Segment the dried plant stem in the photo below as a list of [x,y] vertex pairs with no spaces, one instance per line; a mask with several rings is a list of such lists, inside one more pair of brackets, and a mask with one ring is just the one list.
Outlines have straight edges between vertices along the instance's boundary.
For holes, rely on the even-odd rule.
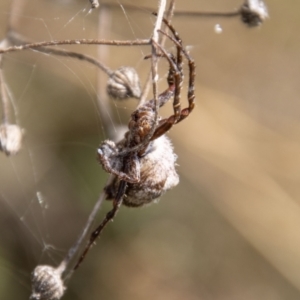
[[2,110],[2,124],[4,124],[8,123],[9,115],[9,106],[7,94],[5,84],[2,67],[3,63],[2,59],[3,59],[2,55],[0,55],[0,94]]
[[185,17],[185,16],[189,17],[193,16],[198,17],[217,18],[228,18],[240,16],[241,12],[241,10],[239,9],[237,10],[225,12],[206,12],[188,11],[176,11],[175,15]]
[[[111,101],[107,95],[106,90],[106,86],[107,80],[102,72],[97,72],[97,80],[96,85],[97,97],[97,101],[98,109],[102,126],[106,136],[113,139],[116,135],[116,131],[115,126],[104,126],[107,124],[113,124],[112,119],[112,111],[111,107],[110,102]],[[111,24],[111,11],[106,7],[101,6],[101,9],[99,10],[98,23],[98,30],[97,34],[98,34],[97,38],[101,39],[100,38],[105,36],[106,32],[109,32]],[[107,47],[97,47],[97,57],[99,61],[108,61],[110,53]]]
[[12,46],[4,49],[0,49],[0,54],[12,52],[21,51],[29,49],[34,49],[42,47],[62,45],[99,45],[122,46],[134,46],[139,45],[139,46],[152,44],[150,39],[123,40],[110,40],[100,39],[102,40],[94,39],[76,39],[74,40],[58,40],[39,42],[33,43],[17,46]]
[[75,58],[80,60],[85,61],[94,65],[100,69],[109,76],[112,74],[112,70],[102,63],[96,59],[90,56],[80,53],[64,50],[55,49],[51,48],[46,48],[42,47],[44,48],[38,48],[37,50],[44,53],[67,57]]
[[[146,100],[150,90],[151,84],[151,71],[150,71],[147,79],[143,89],[140,101],[140,105],[142,105]],[[166,15],[166,19],[169,20],[171,19],[174,13],[175,7],[175,0],[171,0]],[[162,47],[163,46],[164,46],[166,38],[167,37],[163,36],[160,43]],[[166,30],[168,30],[167,28]]]
[[[94,65],[110,76],[112,72],[112,70],[102,63],[96,59],[90,56],[80,53],[77,52],[60,49],[56,49],[52,47],[40,47],[36,49],[36,51],[48,54],[52,54],[54,55],[73,58],[88,62]],[[20,46],[30,44],[31,42],[27,40],[19,34],[13,31],[10,31],[7,38],[8,38],[9,42],[16,46]]]
[[[213,12],[193,11],[183,11],[177,10],[174,13],[175,16],[187,16],[208,17],[235,17],[240,15],[240,10],[236,10],[225,12]],[[128,10],[139,10],[137,11],[143,12],[143,11],[147,13],[154,11],[155,10],[151,7],[141,6],[127,4],[123,4],[124,8]],[[101,6],[104,6],[112,8],[119,8],[119,4],[117,3],[112,2],[110,3],[101,3]]]
[[156,23],[153,30],[152,41],[152,51],[151,70],[152,78],[153,90],[153,94],[155,106],[155,117],[153,121],[152,129],[149,133],[149,138],[147,138],[145,142],[150,140],[155,130],[158,118],[158,112],[159,108],[157,87],[158,73],[158,65],[157,50],[155,45],[153,44],[159,42],[159,37],[158,30],[161,29],[162,24],[165,10],[166,6],[166,2],[165,0],[161,0],[159,4],[159,8],[158,10]]
[[[244,0],[240,7],[234,10],[226,12],[214,12],[192,11],[180,11],[178,10],[173,14],[177,17],[181,17],[214,18],[231,18],[240,17],[243,23],[247,24],[250,27],[255,27],[261,25],[268,17],[268,12],[267,7],[263,0]],[[149,14],[149,11],[153,11],[153,8],[149,7],[140,6],[132,5],[128,4],[123,6],[128,10],[136,10],[143,11]],[[101,5],[106,6],[112,8],[116,8],[120,5],[116,3],[101,3]]]
[[118,154],[121,155],[125,155],[130,152],[136,151],[141,148],[150,141],[154,133],[158,119],[158,115],[159,105],[157,97],[158,97],[157,87],[158,73],[158,58],[155,44],[158,44],[159,40],[159,36],[158,31],[161,28],[163,20],[166,4],[166,0],[160,0],[159,5],[156,22],[153,31],[152,38],[150,39],[151,47],[152,58],[151,63],[151,74],[153,94],[153,97],[155,105],[155,115],[151,129],[146,137],[142,143],[131,148],[123,151]]

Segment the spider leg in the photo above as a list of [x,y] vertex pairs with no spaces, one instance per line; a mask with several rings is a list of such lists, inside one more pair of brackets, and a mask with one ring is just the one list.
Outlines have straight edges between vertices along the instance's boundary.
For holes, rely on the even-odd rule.
[[[126,181],[121,179],[119,183],[117,193],[113,201],[113,208],[107,213],[105,217],[99,225],[92,233],[88,242],[82,254],[79,258],[73,270],[76,270],[80,265],[82,263],[91,247],[104,229],[110,221],[114,218],[123,202],[123,199],[126,192],[127,187],[127,183]],[[129,163],[136,160],[133,160],[129,156],[125,161],[123,167],[120,169],[125,173],[123,174],[132,172],[133,168],[134,168],[135,162],[133,164]],[[138,177],[140,177],[140,168],[139,170],[140,165],[139,164],[135,167],[137,167],[136,171],[138,172]]]
[[178,123],[187,117],[191,112],[194,108],[195,104],[195,87],[194,89],[195,81],[195,63],[193,59],[192,59],[185,49],[182,44],[182,41],[178,33],[168,20],[164,18],[163,21],[170,30],[174,36],[174,37],[171,36],[167,33],[161,30],[158,31],[160,32],[166,36],[176,45],[177,49],[177,63],[178,68],[182,73],[182,58],[180,54],[178,52],[183,53],[183,54],[186,58],[188,62],[189,68],[189,82],[188,95],[187,95],[189,106],[181,111],[181,115],[180,118],[175,122]]
[[[105,140],[100,146],[97,151],[97,156],[98,160],[102,166],[105,171],[116,176],[121,180],[131,183],[136,183],[140,181],[140,164],[136,153],[133,152],[129,157],[123,157],[118,155],[118,149],[114,142],[109,140]],[[128,167],[128,171],[123,173],[122,168],[127,163]]]
[[[162,48],[159,44],[155,43],[155,44],[159,49],[163,55],[168,61],[170,66],[169,71],[168,77],[168,81],[169,87],[171,86],[174,90],[174,98],[173,103],[174,115],[167,119],[161,120],[158,125],[151,139],[152,140],[156,139],[165,133],[176,123],[180,120],[181,116],[180,94],[182,81],[182,71],[178,70],[176,62],[174,56],[167,53],[164,48]],[[159,98],[162,96],[160,94]],[[163,104],[167,102],[166,100]]]
[[188,107],[182,110],[180,118],[177,122],[178,123],[184,119],[191,113],[195,106],[195,64],[193,59],[189,59],[188,61],[189,67],[189,81],[188,94],[187,96],[189,105],[188,106]]
[[175,60],[174,56],[167,53],[165,49],[160,45],[156,43],[155,44],[159,49],[164,57],[168,60],[170,68],[170,69],[168,77],[168,84],[170,84],[171,83],[174,87],[174,97],[173,104],[174,116],[176,121],[179,120],[181,112],[180,95],[181,90],[182,86],[182,70],[179,69]]
[[[171,97],[174,96],[175,88],[175,81],[174,77],[176,76],[177,71],[176,62],[175,58],[173,54],[168,54],[165,50],[165,54],[158,54],[158,57],[166,57],[170,65],[167,78],[168,87],[165,91],[158,95],[158,101],[159,107],[161,107],[168,102]],[[148,106],[150,104],[154,111],[155,107],[154,99],[152,99],[147,102]],[[144,58],[145,59],[151,58],[151,55],[149,55]],[[157,44],[159,49],[162,49],[162,47],[156,43]]]
[[151,141],[152,141],[158,138],[163,135],[171,129],[171,128],[175,123],[175,118],[173,114],[171,117],[160,120],[158,125],[152,137],[151,136]]
[[[151,140],[154,140],[170,130],[173,125],[178,123],[185,119],[191,113],[194,108],[195,104],[195,90],[194,86],[195,82],[195,65],[194,61],[183,47],[181,40],[178,34],[172,26],[168,21],[164,19],[164,21],[174,35],[173,37],[166,33],[160,30],[159,31],[166,36],[177,46],[177,60],[179,60],[179,64],[171,63],[169,58],[170,67],[177,68],[177,73],[174,73],[175,88],[173,105],[174,109],[174,115],[160,121],[157,128],[152,136]],[[188,102],[188,107],[181,110],[180,107],[180,96],[182,81],[182,56],[178,54],[178,52],[182,52],[188,61],[189,71],[189,79],[188,96],[187,94]],[[166,58],[170,57],[162,47],[158,46]],[[180,111],[179,118],[178,115],[178,111]]]

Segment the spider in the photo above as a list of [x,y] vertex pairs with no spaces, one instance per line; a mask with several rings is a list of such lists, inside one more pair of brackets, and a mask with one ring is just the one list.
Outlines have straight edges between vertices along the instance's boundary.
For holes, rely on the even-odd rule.
[[[168,37],[176,46],[176,57],[168,53],[158,44],[154,43],[154,46],[162,53],[159,55],[165,57],[169,63],[169,70],[167,78],[168,88],[157,97],[159,107],[163,107],[173,96],[173,106],[174,114],[167,118],[159,120],[157,124],[154,124],[156,109],[156,104],[154,98],[142,104],[131,114],[131,118],[128,125],[128,130],[125,134],[124,139],[116,144],[110,140],[106,140],[101,143],[97,151],[97,157],[104,170],[114,176],[111,182],[105,187],[106,197],[107,200],[113,200],[113,209],[109,211],[103,221],[92,234],[87,246],[74,268],[74,270],[78,268],[93,243],[100,234],[108,222],[113,219],[122,203],[127,206],[136,207],[150,203],[157,199],[165,192],[175,186],[180,182],[175,167],[177,157],[174,153],[170,140],[164,135],[171,127],[185,119],[193,111],[195,97],[194,92],[195,70],[195,65],[193,60],[186,51],[178,34],[170,22],[164,19],[164,22],[174,36],[171,36],[163,31],[159,31]],[[183,71],[182,67],[183,55],[187,58],[189,69],[188,106],[181,110],[180,97],[183,79]],[[154,129],[153,135],[148,139],[152,129]]]
[[[162,53],[168,60],[170,65],[167,79],[168,87],[163,93],[158,96],[158,104],[160,108],[174,95],[173,106],[174,114],[168,118],[162,119],[155,127],[155,132],[148,143],[146,140],[152,127],[156,108],[154,98],[141,105],[132,113],[128,126],[129,130],[125,135],[124,139],[116,144],[113,141],[107,140],[102,143],[98,149],[98,159],[104,170],[111,174],[115,175],[113,181],[105,188],[108,200],[115,200],[118,192],[118,188],[121,181],[127,182],[126,192],[123,198],[123,204],[127,206],[135,207],[147,204],[160,197],[164,192],[177,185],[179,181],[175,168],[176,156],[173,152],[173,149],[170,141],[164,134],[174,125],[186,118],[194,108],[194,91],[195,69],[194,61],[190,57],[182,46],[182,41],[172,25],[167,20],[163,20],[174,35],[174,38],[161,31],[162,33],[167,35],[177,46],[177,57],[167,53],[163,48],[158,45],[157,46]],[[183,78],[182,63],[182,52],[188,60],[190,76],[188,94],[188,107],[182,110],[180,106],[180,95]],[[139,146],[137,150],[130,151],[135,146]]]

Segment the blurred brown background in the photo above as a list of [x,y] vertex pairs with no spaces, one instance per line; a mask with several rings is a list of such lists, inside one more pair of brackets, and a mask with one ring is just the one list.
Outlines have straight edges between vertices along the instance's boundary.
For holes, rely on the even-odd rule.
[[[175,16],[172,21],[197,64],[196,96],[197,107],[188,119],[172,129],[170,135],[178,156],[178,169],[181,179],[179,186],[167,193],[159,203],[140,209],[122,208],[114,222],[109,225],[78,271],[73,275],[64,299],[123,299],[206,300],[299,299],[300,295],[300,132],[299,78],[300,62],[299,18],[300,1],[267,1],[270,17],[260,28],[249,29],[237,19],[211,19],[187,16]],[[17,121],[26,131],[23,149],[17,156],[7,158],[0,152],[0,299],[28,299],[30,292],[30,273],[37,264],[57,265],[77,238],[108,176],[95,161],[95,151],[101,141],[119,132],[119,126],[126,124],[137,103],[133,100],[125,102],[108,102],[104,91],[106,76],[101,74],[100,81],[101,92],[97,92],[97,71],[95,67],[72,59],[57,57],[30,51],[5,54],[4,74],[14,102]],[[143,6],[156,8],[155,1],[118,1],[124,5],[125,15],[120,6],[94,11],[88,15],[89,1],[53,0],[27,0],[23,9],[17,15],[17,30],[31,40],[38,41],[57,39],[91,38],[127,39],[149,38],[155,19]],[[144,83],[149,69],[149,62],[142,59],[150,50],[146,47],[101,47],[101,55],[104,62],[113,69],[125,65],[135,66]],[[175,10],[204,11],[229,11],[239,7],[242,1],[236,0],[184,0],[177,0]],[[3,39],[11,13],[9,0],[2,0],[0,4],[0,31]],[[96,56],[96,46],[73,46],[68,49]],[[161,61],[160,68],[162,78],[159,84],[160,91],[166,87],[167,64]],[[111,204],[105,202],[97,218],[98,223]],[[134,4],[138,3],[138,10],[126,9],[126,3]],[[219,23],[223,30],[222,34],[215,34],[214,26]],[[172,113],[171,103],[161,113],[167,116]],[[97,96],[103,106],[100,114],[97,107]],[[187,103],[184,90],[181,103]],[[169,42],[166,49],[175,50]]]

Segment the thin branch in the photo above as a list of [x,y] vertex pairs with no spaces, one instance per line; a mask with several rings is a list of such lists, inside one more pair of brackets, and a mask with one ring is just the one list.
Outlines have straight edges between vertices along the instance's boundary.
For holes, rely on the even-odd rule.
[[41,47],[43,48],[38,48],[37,51],[41,52],[55,55],[60,56],[75,58],[80,60],[85,61],[94,65],[100,69],[109,76],[113,73],[113,71],[102,63],[96,59],[92,57],[81,53],[64,50],[49,48]]
[[[60,49],[56,49],[52,47],[40,47],[36,49],[36,51],[48,54],[51,54],[59,56],[75,58],[80,60],[85,61],[94,65],[100,69],[104,72],[109,76],[111,75],[113,71],[105,65],[96,59],[90,56],[80,53],[77,52]],[[10,31],[7,37],[8,41],[15,46],[18,46],[30,44],[31,42],[27,40],[19,34],[14,31]]]
[[[151,71],[150,71],[146,81],[146,83],[143,89],[140,101],[140,105],[141,105],[145,102],[150,90],[151,82]],[[174,14],[175,6],[175,0],[171,0],[169,7],[167,11],[166,18],[168,20],[170,20]],[[166,39],[166,38],[167,37],[163,36],[160,43],[161,46],[164,46]],[[168,31],[168,28],[166,28],[166,31]]]
[[32,43],[18,46],[12,46],[4,49],[0,49],[0,54],[12,52],[21,51],[29,49],[34,49],[42,47],[62,45],[99,45],[122,46],[131,46],[140,45],[138,46],[146,45],[150,45],[152,40],[148,39],[125,40],[107,40],[103,39],[99,40],[95,39],[76,39],[74,40],[58,40],[39,42]]
[[145,142],[151,141],[150,140],[154,133],[158,119],[159,102],[158,101],[157,83],[158,79],[158,63],[157,50],[155,45],[153,44],[159,42],[159,35],[158,30],[161,29],[162,24],[166,5],[166,1],[165,0],[161,0],[159,4],[159,8],[158,10],[156,23],[153,30],[152,41],[152,51],[151,70],[152,74],[153,94],[155,106],[155,117],[153,121],[152,127],[147,137]]
[[[110,104],[110,100],[106,92],[107,80],[102,72],[97,72],[96,88],[97,94],[97,101],[98,109],[102,126],[102,130],[104,131],[105,135],[111,139],[115,137],[116,133],[115,126],[106,126],[109,124],[113,124],[112,119],[112,112]],[[111,26],[111,11],[105,7],[101,6],[101,9],[99,10],[98,23],[97,30],[98,30],[97,34],[97,38],[101,38],[112,28],[108,27]],[[103,61],[109,61],[108,57],[110,53],[108,47],[97,47],[97,54],[98,60]]]
[[[174,13],[175,16],[187,16],[208,17],[235,17],[240,14],[240,10],[236,10],[225,12],[213,12],[193,11],[183,11],[177,10]],[[142,6],[133,5],[129,4],[122,4],[126,10],[139,11],[143,11],[148,14],[150,13],[148,12],[153,12],[154,10],[152,7]],[[101,6],[109,7],[115,9],[120,7],[119,3],[111,2],[109,3],[101,3]]]
[[[242,21],[250,27],[255,27],[261,25],[266,18],[268,18],[268,11],[266,5],[263,0],[246,0],[241,4],[240,8],[231,11],[223,12],[217,12],[212,11],[208,12],[198,11],[182,11],[178,10],[173,14],[177,17],[181,17],[214,18],[231,18],[240,17]],[[152,12],[153,8],[149,7],[132,5],[129,4],[123,5],[127,10],[134,10],[143,11],[143,10],[147,13]],[[106,6],[112,8],[116,8],[120,7],[118,3],[101,3],[101,5]]]
[[261,25],[269,16],[267,7],[263,0],[245,0],[238,10],[230,12],[187,12],[182,11],[177,13],[178,16],[191,17],[191,16],[202,17],[207,17],[212,18],[216,17],[219,18],[221,17],[228,18],[240,16],[242,22],[246,24],[250,27],[255,27]]
[[[8,47],[9,43],[7,36],[9,32],[12,28],[17,27],[18,22],[19,18],[18,17],[20,14],[24,6],[24,0],[13,0],[11,3],[10,13],[8,19],[7,23],[6,36],[1,42],[0,45],[0,51],[4,50]],[[9,104],[8,97],[6,89],[5,82],[3,74],[3,56],[1,53],[0,58],[0,95],[2,106],[2,120],[3,124],[5,124],[9,123]]]
[[129,149],[123,151],[118,154],[120,155],[124,155],[128,153],[133,151],[137,151],[150,141],[154,133],[158,119],[158,112],[159,108],[157,87],[158,73],[158,58],[155,44],[159,43],[159,36],[158,31],[161,27],[164,15],[166,4],[166,0],[160,0],[159,5],[156,22],[153,31],[152,38],[150,39],[151,43],[152,60],[151,61],[151,75],[152,81],[153,97],[155,105],[155,115],[151,129],[147,135],[142,143],[135,146]]
[[2,69],[3,63],[2,59],[3,59],[2,55],[0,55],[0,94],[2,110],[2,124],[7,124],[9,119],[9,106],[7,94],[5,84],[3,73],[3,67]]
[[240,9],[238,10],[231,11],[225,12],[208,12],[190,11],[176,11],[175,15],[177,16],[184,17],[198,17],[217,18],[227,18],[236,17],[240,15]]

